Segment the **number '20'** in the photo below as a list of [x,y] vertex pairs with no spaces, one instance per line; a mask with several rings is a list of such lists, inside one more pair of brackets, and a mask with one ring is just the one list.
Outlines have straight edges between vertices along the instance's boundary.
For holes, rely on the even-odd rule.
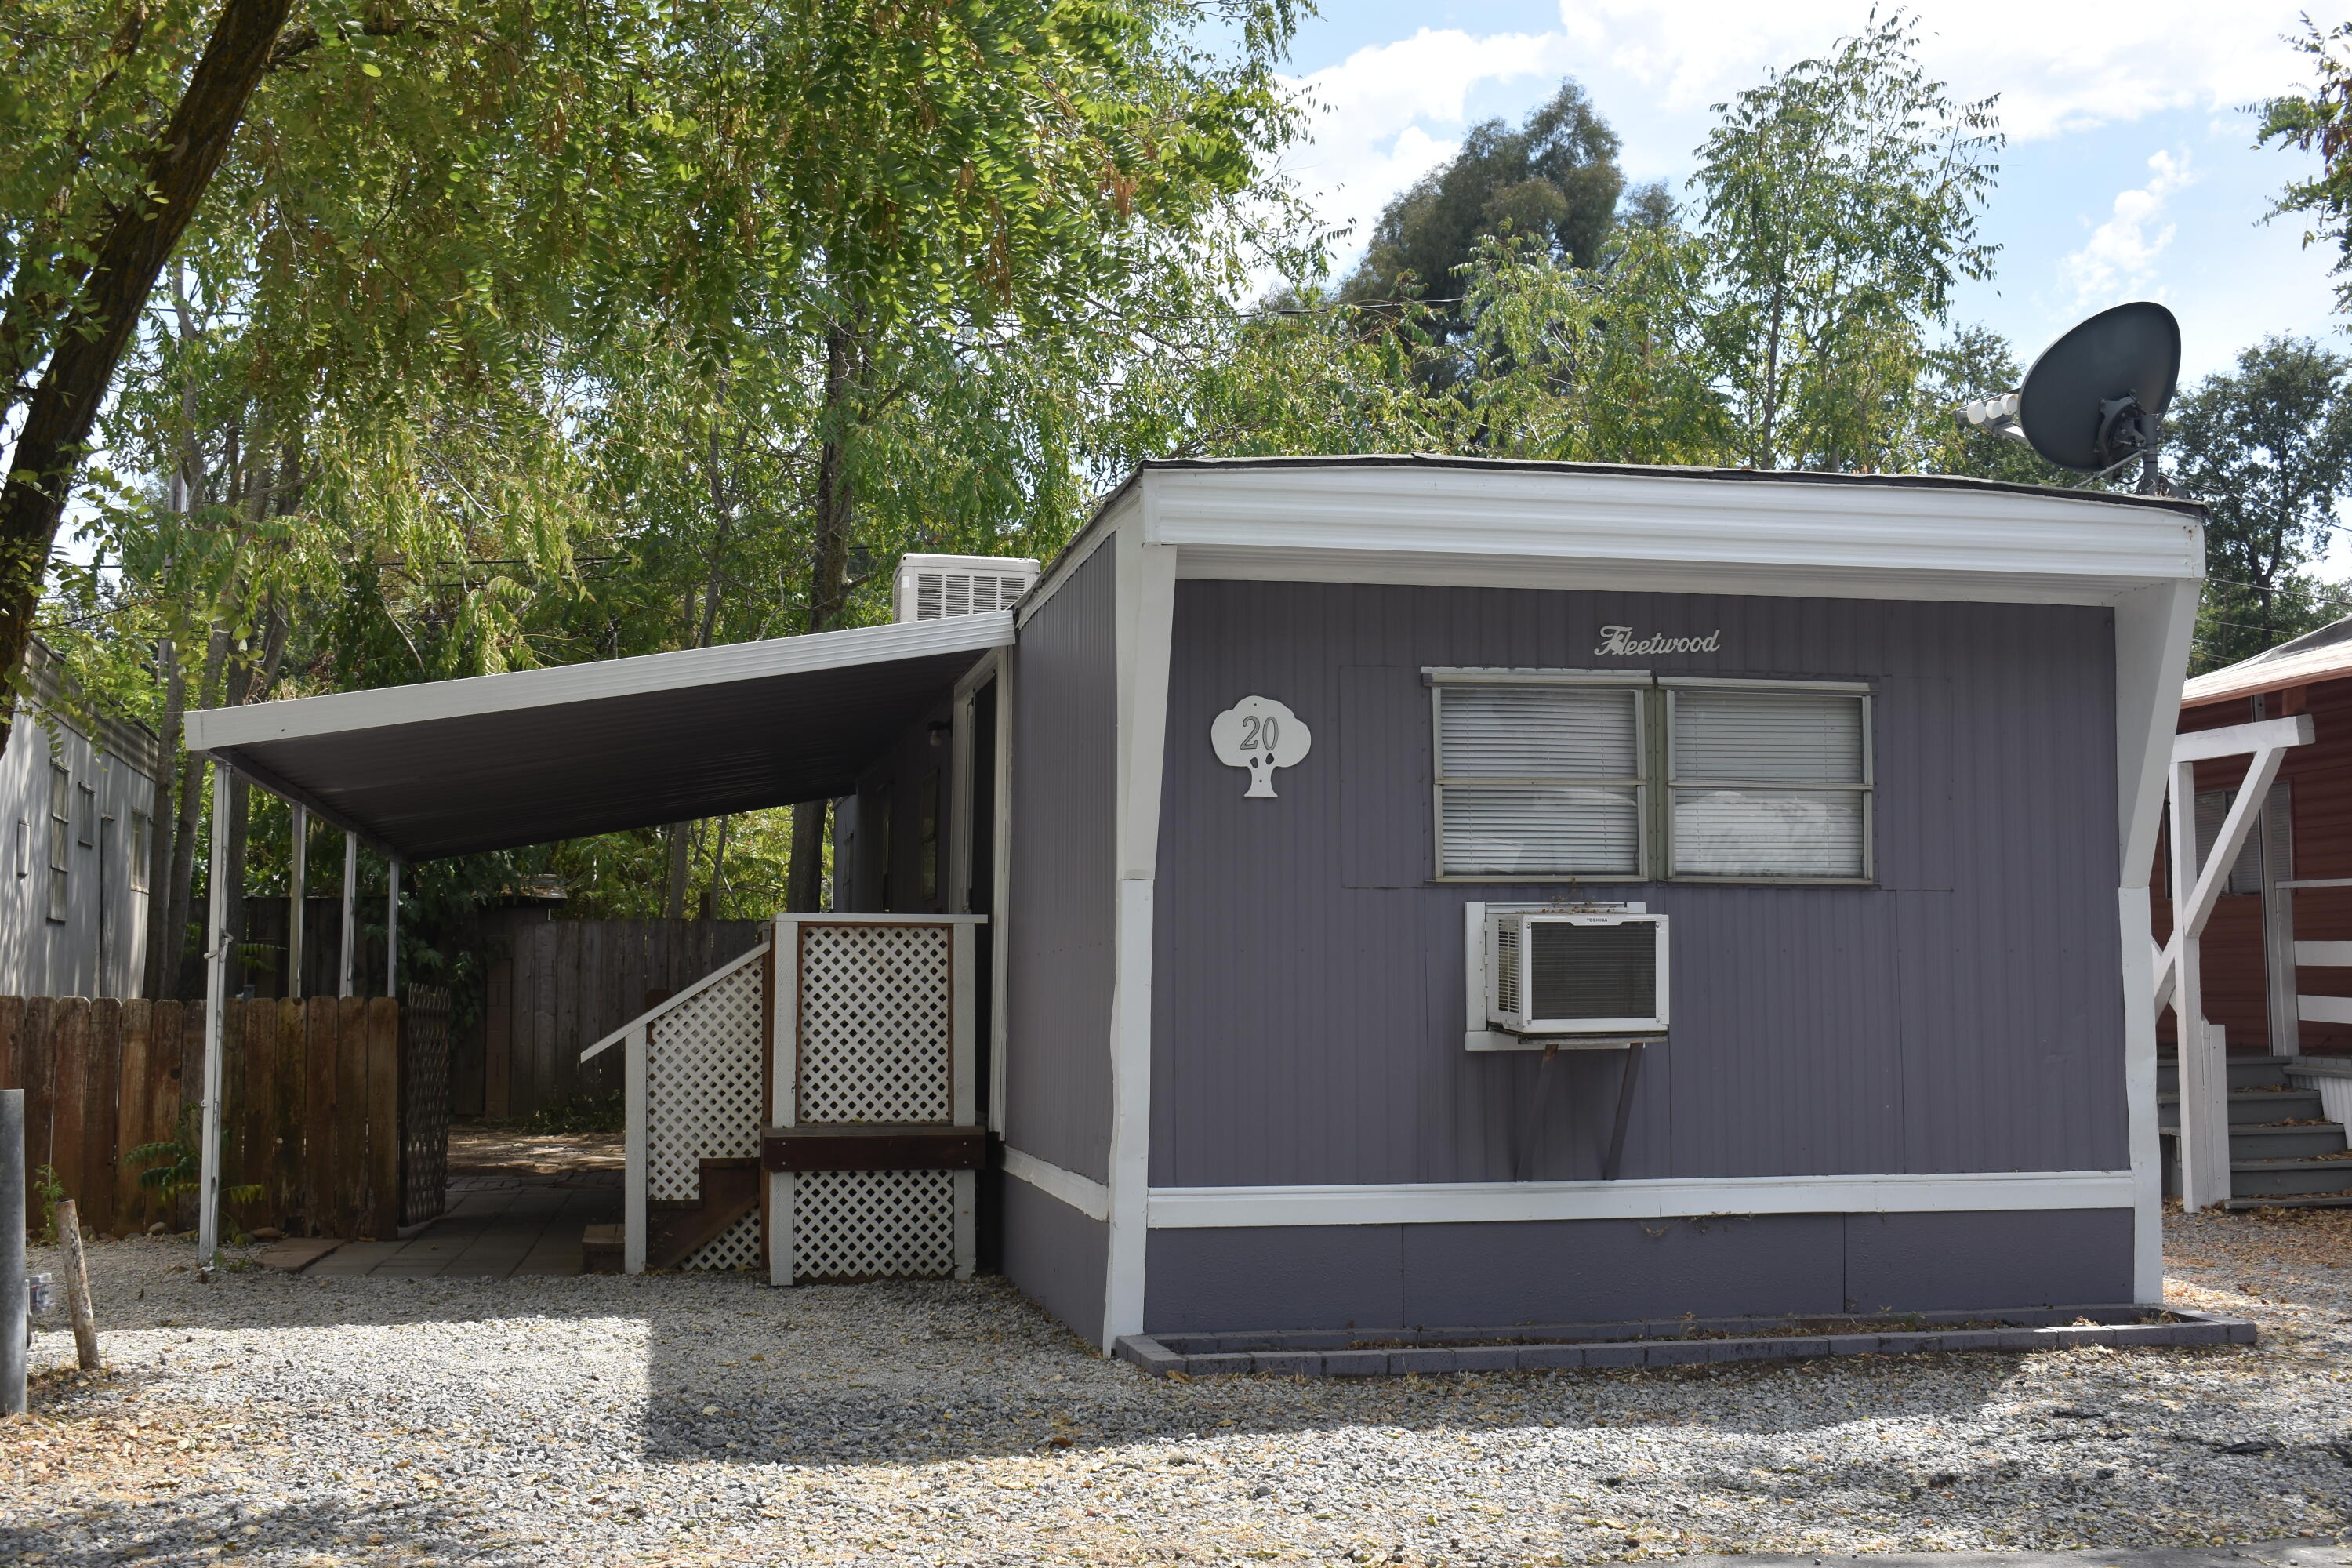
[[1242,721],[1242,748],[1246,751],[1265,750],[1271,752],[1276,744],[1279,728],[1277,720],[1270,715],[1244,715]]

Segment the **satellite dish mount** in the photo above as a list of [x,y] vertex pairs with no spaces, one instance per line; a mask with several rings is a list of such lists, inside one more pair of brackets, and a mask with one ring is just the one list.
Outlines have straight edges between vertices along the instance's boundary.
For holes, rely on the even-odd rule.
[[2026,441],[2048,461],[2071,470],[2105,478],[2137,460],[2143,466],[2137,489],[2142,495],[2165,493],[2158,458],[2163,418],[2177,387],[2181,348],[2178,321],[2167,308],[2150,300],[2113,307],[2079,323],[2042,353],[2018,392],[1966,405],[1960,416],[1968,426],[1990,429]]

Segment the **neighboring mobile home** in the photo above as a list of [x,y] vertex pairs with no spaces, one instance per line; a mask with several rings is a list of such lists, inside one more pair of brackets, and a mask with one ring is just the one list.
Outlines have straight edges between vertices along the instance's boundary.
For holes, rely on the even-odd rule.
[[[966,1270],[989,1263],[1096,1343],[1143,1332],[1506,1324],[2154,1301],[2161,1299],[2155,1037],[2146,889],[2203,558],[2200,509],[2177,501],[1929,479],[1359,458],[1150,463],[1118,489],[1014,606],[800,639],[200,715],[210,752],[405,858],[822,796],[836,797],[836,912],[782,916],[763,949],[614,1037],[632,1053],[633,1263],[766,1264],[779,1280]],[[872,1241],[920,1220],[919,1268]]]
[[0,823],[7,833],[8,872],[0,892],[0,995],[130,997],[140,994],[145,949],[152,814],[159,760],[156,738],[143,727],[109,714],[88,715],[64,700],[64,679],[57,654],[37,640],[28,647],[25,673],[31,694],[19,700],[16,725],[0,762]]
[[[2352,1201],[2352,1155],[2347,1155],[2346,1121],[2352,1121],[2352,617],[2186,682],[2179,722],[2182,740],[2299,717],[2309,739],[2282,747],[2237,853],[2232,857],[2200,939],[2201,1015],[2221,1031],[2227,1061],[2216,1088],[2226,1099],[2227,1182],[2216,1178],[2210,1194],[2234,1207]],[[2248,756],[2235,752],[2196,761],[2193,810],[2200,866],[2208,860],[2248,773]],[[2173,903],[2159,878],[2153,909],[2158,936],[2170,935]],[[2168,1132],[2179,1120],[2168,1092],[2164,1117]],[[2177,1173],[2168,1148],[2168,1191],[2177,1188]],[[2177,1037],[2172,1015],[2165,1013],[2158,1027]],[[2177,1074],[2167,1065],[2163,1088],[2173,1090]]]

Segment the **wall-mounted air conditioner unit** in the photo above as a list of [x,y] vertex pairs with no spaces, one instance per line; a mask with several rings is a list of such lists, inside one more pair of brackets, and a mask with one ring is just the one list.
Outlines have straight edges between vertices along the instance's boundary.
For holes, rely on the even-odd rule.
[[1617,912],[1512,911],[1488,913],[1484,926],[1487,1023],[1493,1028],[1521,1036],[1637,1037],[1663,1036],[1668,1028],[1669,1006],[1667,916]]
[[1041,566],[1035,559],[909,553],[901,559],[894,584],[894,621],[904,623],[994,611],[1010,607],[1037,580]]

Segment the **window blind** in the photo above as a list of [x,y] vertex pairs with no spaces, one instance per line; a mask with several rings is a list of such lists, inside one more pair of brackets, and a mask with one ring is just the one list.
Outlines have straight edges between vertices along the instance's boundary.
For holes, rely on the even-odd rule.
[[1439,744],[1437,798],[1442,868],[1444,874],[1477,876],[1641,875],[1643,770],[1640,694],[1628,687],[1438,687]]
[[1867,876],[1869,830],[1866,696],[1860,693],[1696,688],[1676,689],[1670,694],[1670,834],[1673,873],[1686,876],[1845,879]]

